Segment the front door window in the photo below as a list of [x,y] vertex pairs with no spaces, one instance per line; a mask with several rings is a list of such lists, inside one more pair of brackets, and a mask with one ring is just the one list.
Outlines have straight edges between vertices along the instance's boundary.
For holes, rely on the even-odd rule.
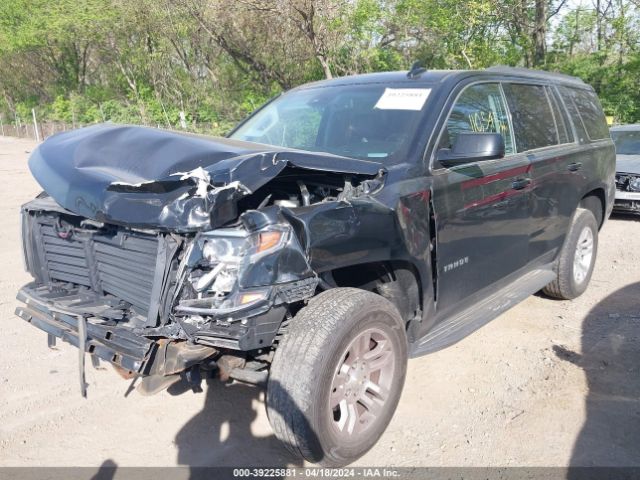
[[507,111],[500,87],[497,83],[483,83],[467,87],[458,98],[452,109],[439,141],[438,149],[443,148],[451,148],[455,142],[456,137],[460,132],[491,133],[501,133],[504,139],[506,156],[515,152]]

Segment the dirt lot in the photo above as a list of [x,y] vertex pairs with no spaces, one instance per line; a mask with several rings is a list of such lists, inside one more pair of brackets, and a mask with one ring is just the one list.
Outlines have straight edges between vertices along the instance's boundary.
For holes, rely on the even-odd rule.
[[[604,226],[595,274],[587,294],[572,302],[554,301],[535,295],[452,348],[410,362],[407,381],[398,411],[381,441],[357,464],[365,466],[493,466],[640,465],[640,222],[630,218],[614,218]],[[45,334],[14,316],[16,290],[30,279],[21,266],[18,232],[18,207],[40,191],[28,171],[26,160],[35,143],[0,137],[0,217],[5,221],[0,236],[0,465],[98,466],[107,460],[119,466],[206,465],[260,465],[279,466],[296,464],[272,434],[264,412],[263,393],[257,388],[211,382],[202,394],[175,390],[147,398],[136,393],[124,397],[128,385],[110,368],[88,369],[89,398],[79,397],[76,349],[62,343],[54,350],[47,349]]]

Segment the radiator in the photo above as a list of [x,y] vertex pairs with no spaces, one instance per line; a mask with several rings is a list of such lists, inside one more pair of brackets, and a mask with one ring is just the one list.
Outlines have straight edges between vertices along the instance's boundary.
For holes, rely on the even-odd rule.
[[96,292],[110,294],[129,303],[142,315],[147,315],[150,305],[157,263],[159,241],[158,236],[116,229],[98,230],[94,232],[74,231],[68,234],[56,228],[55,217],[38,216],[33,247],[39,249],[39,256],[42,260],[43,274],[51,280],[58,280],[88,287]]

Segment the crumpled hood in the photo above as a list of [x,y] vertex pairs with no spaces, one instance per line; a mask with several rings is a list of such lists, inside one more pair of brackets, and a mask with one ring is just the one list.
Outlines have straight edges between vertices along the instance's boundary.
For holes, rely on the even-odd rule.
[[219,226],[237,217],[237,200],[253,192],[277,176],[286,168],[291,168],[351,174],[362,179],[372,178],[386,171],[381,164],[322,153],[301,151],[228,139],[176,133],[144,127],[102,124],[50,137],[33,152],[29,160],[30,171],[43,188],[59,205],[76,214],[99,221],[138,227],[182,231],[191,231]]
[[640,174],[640,155],[626,155],[618,154],[616,157],[616,171],[622,173]]

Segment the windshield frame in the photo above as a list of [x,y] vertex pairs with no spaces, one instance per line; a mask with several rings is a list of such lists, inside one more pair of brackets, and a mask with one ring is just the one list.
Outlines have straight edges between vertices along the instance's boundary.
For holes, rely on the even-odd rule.
[[362,157],[323,150],[305,150],[300,148],[288,147],[258,142],[251,142],[264,145],[279,149],[321,153],[335,155],[344,157],[381,163],[387,167],[402,164],[419,162],[428,133],[425,129],[425,125],[429,117],[434,117],[428,114],[429,110],[437,103],[435,99],[439,90],[437,84],[432,82],[404,81],[341,83],[337,78],[336,83],[310,84],[301,86],[274,96],[236,125],[225,137],[232,139],[246,141],[252,141],[239,138],[235,136],[241,128],[245,126],[248,122],[273,103],[297,92],[305,92],[314,90],[366,88],[380,88],[383,92],[385,88],[398,89],[429,89],[430,91],[422,108],[416,112],[416,118],[412,123],[406,144],[387,157]]

